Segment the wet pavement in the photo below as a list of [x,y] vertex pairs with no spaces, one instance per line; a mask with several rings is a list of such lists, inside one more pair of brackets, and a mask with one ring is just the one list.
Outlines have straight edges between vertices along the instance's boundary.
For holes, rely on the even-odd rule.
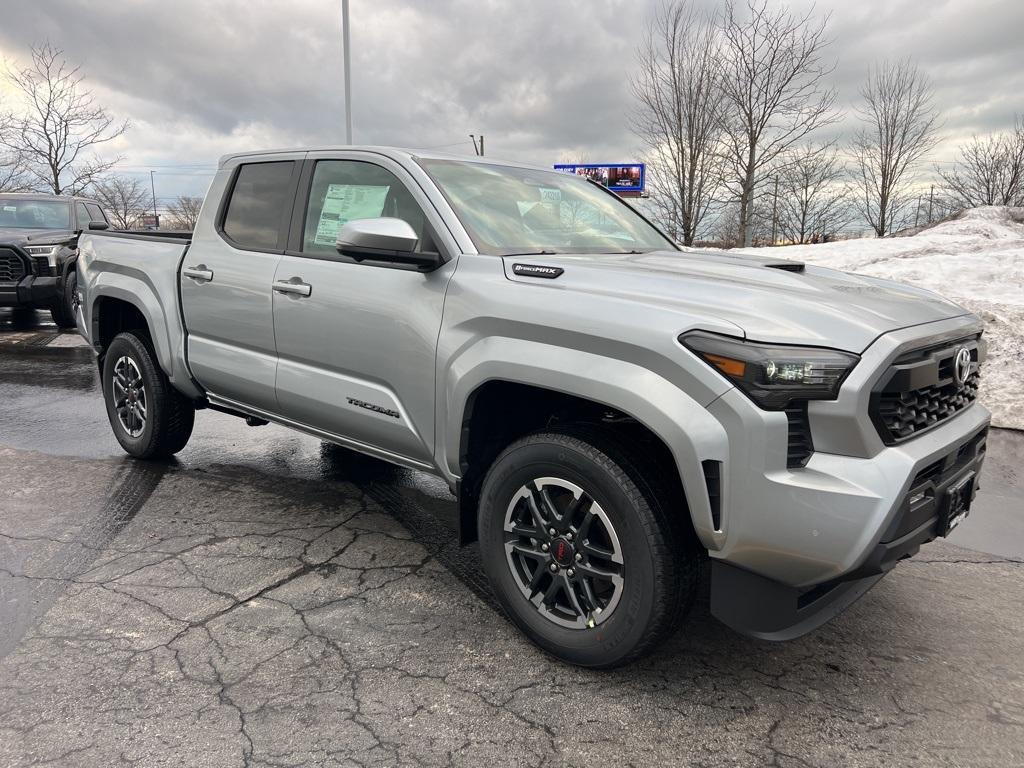
[[0,765],[332,765],[469,765],[1007,766],[1024,764],[1024,539],[1021,529],[1023,435],[994,432],[977,507],[955,539],[973,550],[937,541],[900,566],[847,612],[812,635],[787,644],[769,644],[736,636],[698,607],[683,630],[653,657],[623,670],[593,673],[562,665],[534,649],[493,607],[474,549],[455,546],[454,504],[444,484],[426,475],[390,467],[275,426],[252,428],[225,414],[200,412],[192,441],[174,462],[145,464],[124,457],[109,430],[88,349],[35,320],[15,330],[0,314]]

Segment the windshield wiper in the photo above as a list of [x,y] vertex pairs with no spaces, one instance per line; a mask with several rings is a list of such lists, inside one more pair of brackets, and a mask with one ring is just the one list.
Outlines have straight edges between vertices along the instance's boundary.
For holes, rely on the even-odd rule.
[[531,256],[537,256],[558,255],[557,252],[548,250],[538,250],[540,251],[507,253],[502,255],[506,257]]

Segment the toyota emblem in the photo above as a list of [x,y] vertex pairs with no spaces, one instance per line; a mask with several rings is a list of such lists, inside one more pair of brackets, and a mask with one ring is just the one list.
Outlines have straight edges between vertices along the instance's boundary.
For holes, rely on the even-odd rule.
[[954,364],[954,376],[957,383],[960,387],[964,386],[971,372],[971,353],[966,347],[962,347],[955,353]]

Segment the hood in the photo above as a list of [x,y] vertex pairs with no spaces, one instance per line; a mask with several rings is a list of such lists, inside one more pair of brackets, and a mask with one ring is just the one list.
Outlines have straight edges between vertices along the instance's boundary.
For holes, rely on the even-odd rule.
[[17,228],[0,228],[0,244],[5,243],[19,245],[56,243],[70,240],[75,234],[69,230],[52,230]]
[[[541,283],[562,289],[614,295],[649,304],[682,309],[688,313],[708,315],[740,326],[748,339],[768,342],[822,346],[860,353],[881,334],[902,328],[968,314],[966,310],[932,292],[898,283],[784,260],[721,252],[662,252],[628,255],[505,256],[506,273],[511,280]],[[513,264],[543,265],[565,270],[550,281],[513,273]]]

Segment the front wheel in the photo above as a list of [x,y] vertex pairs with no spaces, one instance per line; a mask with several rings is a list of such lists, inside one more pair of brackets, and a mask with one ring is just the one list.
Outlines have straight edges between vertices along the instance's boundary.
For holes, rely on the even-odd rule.
[[125,451],[136,458],[146,459],[171,457],[186,445],[193,429],[195,409],[191,402],[174,389],[154,359],[147,338],[139,332],[131,331],[117,335],[106,350],[103,368],[103,389],[108,417],[116,438]]
[[65,330],[76,329],[77,293],[77,271],[72,269],[68,274],[64,282],[63,300],[51,308],[51,315],[54,322],[60,329]]
[[[482,485],[478,519],[482,560],[499,602],[511,619],[540,647],[567,662],[590,667],[611,667],[626,663],[648,653],[676,627],[695,593],[699,560],[680,533],[685,506],[682,499],[667,499],[650,468],[638,469],[612,435],[551,433],[530,435],[509,446],[492,465]],[[667,509],[674,500],[679,510]]]

